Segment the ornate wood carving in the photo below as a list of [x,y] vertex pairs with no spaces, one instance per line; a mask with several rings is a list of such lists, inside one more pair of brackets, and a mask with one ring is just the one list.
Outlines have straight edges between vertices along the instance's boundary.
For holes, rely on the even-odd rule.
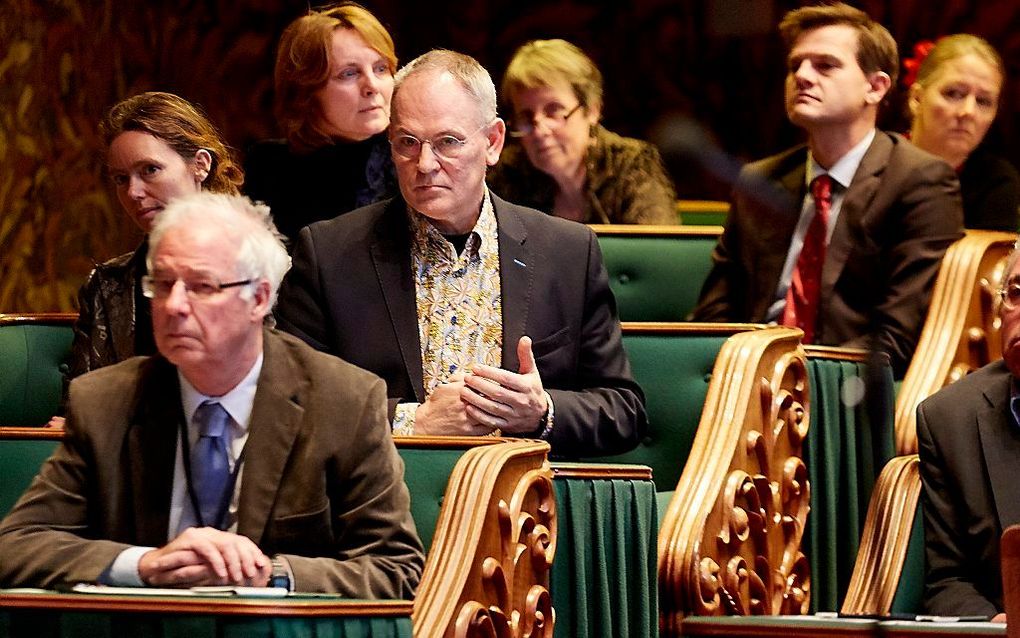
[[895,420],[897,455],[916,453],[916,408],[919,403],[945,385],[990,362],[1001,358],[997,291],[1001,286],[1006,258],[1017,238],[1016,234],[992,231],[967,230],[964,238],[952,245],[945,255],[932,295],[931,305],[914,355],[897,398]]
[[517,441],[500,444],[468,449],[450,477],[431,552],[428,556],[414,614],[415,636],[453,636],[459,638],[552,638],[554,613],[548,588],[549,576],[556,545],[556,512],[551,470],[547,461],[548,444],[536,442]]
[[659,536],[660,624],[666,632],[678,635],[682,616],[690,615],[806,613],[810,592],[810,573],[800,545],[809,506],[809,488],[801,451],[809,423],[808,379],[804,352],[799,343],[801,332],[790,328],[772,328],[736,334],[725,343],[718,356],[691,455],[663,521]]
[[876,482],[870,502],[861,544],[841,612],[853,614],[889,614],[898,585],[913,526],[921,484],[917,454],[892,458],[883,469]]

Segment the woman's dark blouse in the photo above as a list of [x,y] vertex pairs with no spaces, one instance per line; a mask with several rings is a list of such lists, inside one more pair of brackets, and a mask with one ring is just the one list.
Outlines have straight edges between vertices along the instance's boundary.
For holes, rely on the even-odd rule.
[[381,133],[361,142],[341,143],[319,148],[307,153],[298,153],[283,140],[269,140],[255,143],[246,153],[244,193],[253,199],[269,205],[279,231],[293,241],[301,228],[313,222],[328,219],[397,194],[398,189],[386,134]]
[[979,148],[967,159],[959,173],[964,212],[964,227],[970,229],[999,230],[1017,232],[1020,228],[1020,175],[1009,161]]

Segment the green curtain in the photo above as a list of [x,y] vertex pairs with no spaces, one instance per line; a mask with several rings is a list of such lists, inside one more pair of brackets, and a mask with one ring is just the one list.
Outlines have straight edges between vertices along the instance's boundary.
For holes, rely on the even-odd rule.
[[653,481],[556,478],[554,483],[558,509],[558,535],[556,555],[551,572],[551,593],[556,615],[555,635],[562,638],[587,637],[625,638],[658,636],[657,573],[657,521],[655,488]]
[[410,617],[366,618],[349,617],[273,618],[245,616],[226,616],[92,612],[56,612],[49,610],[19,610],[1,609],[0,614],[0,637],[23,638],[332,638],[412,638]]
[[[873,486],[882,468],[895,453],[893,380],[888,364],[873,372],[869,382],[867,364],[810,357],[808,363],[811,403],[811,425],[804,450],[811,490],[811,508],[802,546],[810,564],[812,580],[811,611],[838,611],[850,580]],[[865,386],[869,386],[869,395],[863,396]]]

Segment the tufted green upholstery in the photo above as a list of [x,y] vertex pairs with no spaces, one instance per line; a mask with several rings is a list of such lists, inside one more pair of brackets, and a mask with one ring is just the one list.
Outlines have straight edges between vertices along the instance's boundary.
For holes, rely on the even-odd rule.
[[62,372],[71,346],[73,314],[49,314],[32,316],[0,315],[0,426],[42,426],[59,410],[63,379]]
[[[644,439],[635,450],[624,454],[591,460],[618,463],[632,463],[651,466],[657,491],[661,493],[674,490],[685,465],[699,422],[713,368],[718,352],[728,337],[736,332],[753,327],[749,325],[682,323],[655,327],[643,327],[637,324],[625,324],[623,341],[630,360],[634,377],[644,390],[649,421],[648,431]],[[666,507],[660,507],[660,515]]]
[[[0,428],[0,465],[3,469],[3,477],[0,481],[0,518],[5,516],[34,478],[45,459],[52,453],[59,443],[57,438],[25,438],[11,434],[8,429]],[[45,429],[39,428],[41,434],[45,433]]]
[[621,321],[660,322],[683,321],[693,309],[712,264],[711,255],[721,229],[717,227],[669,227],[611,226],[592,226],[596,232],[609,276],[610,285],[616,298]]
[[428,448],[417,447],[398,441],[398,450],[405,464],[405,481],[409,488],[411,499],[410,510],[418,532],[427,554],[431,547],[440,509],[450,476],[456,464],[468,448],[464,445],[446,448],[432,447]]

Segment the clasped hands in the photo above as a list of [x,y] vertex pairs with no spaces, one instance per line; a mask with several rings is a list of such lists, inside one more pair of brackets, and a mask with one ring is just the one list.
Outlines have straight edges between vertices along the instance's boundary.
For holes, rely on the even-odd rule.
[[247,537],[209,527],[195,528],[188,528],[166,545],[143,554],[138,563],[138,572],[143,582],[149,586],[178,587],[207,586],[245,586],[266,587],[272,572],[271,559],[264,554],[252,540]]
[[470,372],[454,374],[447,383],[436,386],[425,402],[419,406],[415,414],[415,432],[421,434],[481,436],[490,434],[498,429],[509,434],[523,434],[535,431],[548,407],[545,393],[532,350],[532,340],[526,336],[520,339],[517,350],[520,366],[517,373],[481,364],[473,366]]

